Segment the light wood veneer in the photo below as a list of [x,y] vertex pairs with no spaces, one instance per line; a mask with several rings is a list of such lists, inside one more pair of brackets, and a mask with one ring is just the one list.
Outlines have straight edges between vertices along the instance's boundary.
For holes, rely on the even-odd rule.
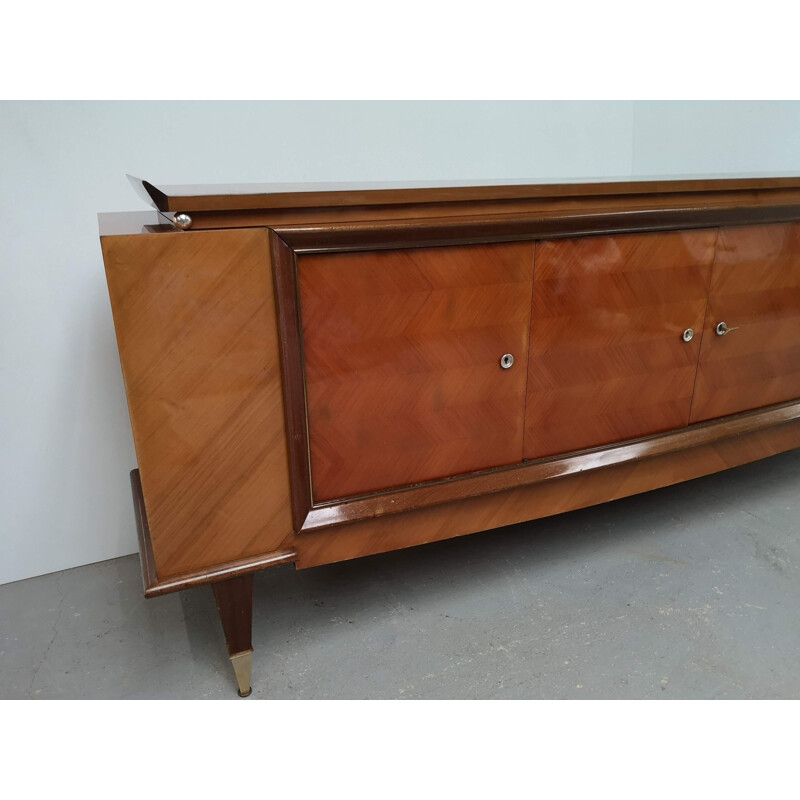
[[292,532],[276,322],[266,232],[258,229],[106,237],[102,241],[113,313],[156,568],[160,579],[275,550]]

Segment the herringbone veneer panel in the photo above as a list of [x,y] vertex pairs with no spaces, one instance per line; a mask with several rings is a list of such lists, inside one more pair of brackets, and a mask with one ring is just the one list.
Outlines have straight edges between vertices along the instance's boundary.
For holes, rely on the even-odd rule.
[[[716,230],[607,236],[537,242],[536,251],[524,453],[526,460],[592,447],[687,426],[716,237]],[[697,334],[689,343],[682,340],[682,332],[691,327]]]
[[[521,461],[533,253],[533,243],[518,243],[299,256],[298,264],[313,496],[320,501],[411,484]],[[500,357],[511,352],[516,362],[508,371],[500,368]]]
[[[721,229],[714,267],[692,411],[692,422],[701,421],[774,404],[800,397],[800,223],[780,225],[749,226]],[[716,324],[725,321],[730,328],[739,327],[721,337],[715,333]]]

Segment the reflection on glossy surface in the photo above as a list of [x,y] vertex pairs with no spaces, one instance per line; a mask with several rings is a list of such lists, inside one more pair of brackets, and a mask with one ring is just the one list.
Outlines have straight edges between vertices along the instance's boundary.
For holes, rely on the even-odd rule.
[[315,502],[424,481],[521,461],[526,369],[502,369],[499,362],[504,353],[515,353],[524,367],[527,359],[533,244],[525,243],[324,255],[300,256],[298,263],[313,494]]
[[524,454],[527,460],[624,440],[687,426],[700,337],[683,337],[686,328],[702,329],[717,230],[591,237],[537,242],[536,251]]
[[[714,268],[692,412],[692,421],[699,421],[786,401],[800,396],[800,223],[721,229]],[[724,321],[727,331],[724,335],[715,335]]]
[[[418,490],[376,496],[313,511],[320,526],[348,522],[325,533],[298,536],[298,566],[305,567],[395,549],[401,541],[408,546],[543,517],[646,491],[753,461],[800,446],[800,404],[788,405],[712,422],[635,443],[611,446],[601,452],[578,454],[543,462],[529,463],[493,473],[494,488],[483,482],[480,490],[493,493],[476,496],[478,478],[468,478]],[[417,491],[416,501],[437,506],[401,514],[393,512],[412,507],[402,502],[401,496]],[[438,490],[436,501],[426,496]],[[394,508],[386,502],[391,496]]]
[[800,188],[800,178],[768,173],[752,173],[739,175],[643,176],[633,181],[628,177],[534,181],[523,179],[495,181],[489,180],[433,181],[378,181],[354,183],[308,183],[165,185],[157,186],[131,175],[127,176],[138,195],[148,203],[163,211],[262,209],[282,207],[311,207],[327,205],[356,205],[405,202],[423,202],[507,199],[525,197],[568,197],[689,192]]

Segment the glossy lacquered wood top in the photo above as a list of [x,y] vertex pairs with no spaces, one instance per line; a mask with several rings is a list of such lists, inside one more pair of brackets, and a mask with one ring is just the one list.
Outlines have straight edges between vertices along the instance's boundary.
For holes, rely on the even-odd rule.
[[386,205],[413,203],[441,203],[475,201],[514,200],[528,198],[553,198],[615,196],[660,193],[691,193],[788,189],[800,189],[800,176],[753,175],[749,176],[717,176],[682,178],[668,177],[645,178],[633,181],[627,178],[596,180],[574,180],[567,182],[536,182],[521,180],[414,182],[392,182],[281,184],[213,184],[209,185],[157,186],[145,180],[128,176],[140,196],[160,211],[184,212],[201,211],[233,211],[287,208]]
[[[713,230],[588,237],[536,243],[524,458],[534,459],[684,427],[688,422],[717,231]],[[697,334],[687,342],[681,335],[689,328]]]
[[[313,500],[318,502],[431,480],[521,461],[533,245],[526,243],[304,256],[297,258]],[[509,369],[500,368],[503,354],[512,354],[516,363]]]

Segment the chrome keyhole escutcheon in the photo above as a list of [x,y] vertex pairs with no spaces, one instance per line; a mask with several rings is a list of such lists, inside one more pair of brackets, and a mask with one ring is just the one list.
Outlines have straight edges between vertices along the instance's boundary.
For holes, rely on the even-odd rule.
[[500,364],[503,369],[508,369],[512,367],[514,363],[514,359],[513,355],[509,354],[504,354],[500,360]]
[[682,338],[684,342],[690,342],[694,336],[694,332],[692,328],[688,328],[682,333]]
[[715,330],[718,336],[723,336],[729,333],[739,329],[739,326],[734,327],[730,327],[723,321],[718,323]]

